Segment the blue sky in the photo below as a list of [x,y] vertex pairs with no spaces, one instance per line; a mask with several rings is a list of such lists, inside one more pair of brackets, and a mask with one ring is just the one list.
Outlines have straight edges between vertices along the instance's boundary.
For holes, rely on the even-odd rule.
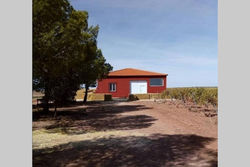
[[217,31],[217,0],[71,0],[71,3],[75,9],[88,11],[89,15],[89,25],[99,25],[100,29],[98,37],[98,46],[102,51],[106,59],[116,70],[124,68],[135,68],[152,71],[166,73],[168,74],[168,87],[197,86],[217,86]]

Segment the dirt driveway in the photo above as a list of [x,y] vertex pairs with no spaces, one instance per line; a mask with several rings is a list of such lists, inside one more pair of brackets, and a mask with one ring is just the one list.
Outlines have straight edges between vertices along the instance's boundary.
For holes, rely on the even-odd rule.
[[187,107],[178,103],[168,102],[160,103],[152,101],[135,101],[131,102],[114,102],[90,104],[86,106],[77,106],[59,109],[58,115],[56,119],[52,118],[53,113],[49,114],[44,114],[36,112],[33,113],[33,166],[65,166],[69,167],[74,166],[99,167],[133,167],[188,166],[200,166],[204,167],[217,166],[217,116],[211,117],[207,117],[201,112],[190,112]]

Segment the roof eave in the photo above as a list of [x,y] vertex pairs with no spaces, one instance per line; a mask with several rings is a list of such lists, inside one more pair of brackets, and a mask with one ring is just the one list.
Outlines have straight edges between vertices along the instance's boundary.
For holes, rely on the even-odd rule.
[[160,74],[158,75],[108,75],[108,77],[156,77],[159,76],[157,77],[164,76],[168,76],[168,74]]

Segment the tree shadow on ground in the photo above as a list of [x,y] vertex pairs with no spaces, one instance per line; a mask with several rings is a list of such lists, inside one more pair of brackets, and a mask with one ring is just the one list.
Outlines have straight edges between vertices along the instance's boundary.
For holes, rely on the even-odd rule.
[[[69,107],[74,107],[86,105],[96,106],[98,105],[113,104],[123,102],[131,102],[128,100],[114,100],[108,101],[98,100],[100,101],[96,100],[98,101],[88,101],[84,103],[83,101],[73,101],[62,104],[58,104],[57,106],[58,108]],[[43,104],[39,104],[35,103],[36,104],[32,104],[32,108],[34,109],[39,108],[42,110],[42,108]],[[50,108],[54,108],[55,107],[53,102],[51,102],[48,104]]]
[[53,119],[53,112],[48,113],[38,112],[33,112],[33,122],[35,122],[33,125],[33,129],[40,129],[36,125],[36,121],[42,121],[44,122],[53,120],[53,124],[42,126],[50,132],[52,133],[56,132],[52,129],[60,129],[60,133],[61,132],[68,134],[82,134],[91,131],[95,131],[118,130],[126,130],[146,128],[152,125],[155,120],[153,117],[145,115],[122,115],[121,113],[133,112],[148,109],[152,109],[141,105],[120,105],[107,104],[103,105],[98,105],[88,106],[86,109],[82,108],[73,108],[69,110],[59,111],[57,115],[56,120]]
[[118,137],[102,138],[94,140],[89,140],[76,142],[60,145],[56,147],[48,149],[41,149],[33,150],[33,166],[39,166],[37,167],[47,166],[45,167],[54,166],[60,167],[63,166],[76,166],[93,167],[97,166],[106,167],[119,167],[123,166],[136,167],[158,167],[165,166],[170,167],[175,166],[209,166],[213,167],[217,166],[217,152],[205,148],[205,145],[214,140],[213,138],[209,138],[193,135],[170,135],[154,134],[150,136],[140,136]]

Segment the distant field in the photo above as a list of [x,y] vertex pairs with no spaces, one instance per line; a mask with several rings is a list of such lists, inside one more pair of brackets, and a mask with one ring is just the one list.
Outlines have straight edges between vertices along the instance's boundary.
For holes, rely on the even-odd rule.
[[[32,99],[35,103],[37,98],[38,99],[39,99],[43,97],[45,95],[43,93],[35,91],[33,91],[32,94]],[[84,98],[85,90],[86,89],[79,89],[76,93],[75,99],[83,99]],[[91,89],[88,91],[88,95],[92,95],[95,90],[96,89]]]
[[[219,105],[218,104],[218,88],[216,87],[177,87],[175,88],[168,88],[162,93],[161,94],[161,98],[179,99],[180,100],[193,102],[199,104],[211,104],[215,106]],[[76,92],[75,100],[76,99],[81,99],[81,101],[84,97],[85,91],[85,89],[81,89]],[[43,93],[33,91],[33,96],[32,98],[35,103],[37,101],[35,100],[41,98],[45,95]],[[95,95],[94,93],[95,89],[92,89],[88,91],[88,98],[89,100],[93,99],[91,97]]]
[[215,89],[219,88],[214,86],[208,87],[210,86],[207,86],[203,87],[170,87],[167,89],[171,89],[184,88],[206,88],[204,89],[211,88],[217,88]]
[[43,93],[35,91],[33,91],[32,94],[32,99],[38,99],[43,97],[45,95]]

